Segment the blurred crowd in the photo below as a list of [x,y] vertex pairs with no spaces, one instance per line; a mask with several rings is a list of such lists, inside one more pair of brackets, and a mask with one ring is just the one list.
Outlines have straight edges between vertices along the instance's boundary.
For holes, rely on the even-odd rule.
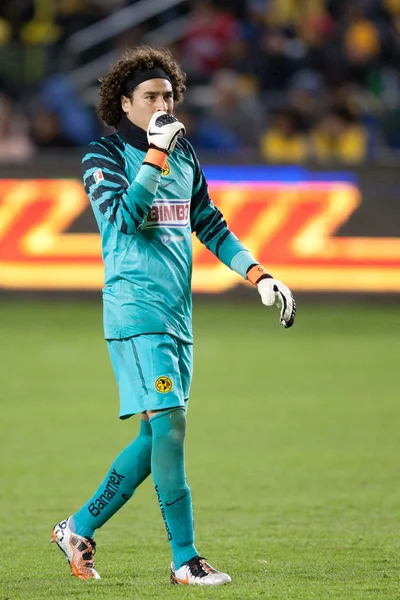
[[199,152],[228,154],[243,159],[258,159],[267,163],[359,164],[367,160],[385,160],[397,156],[400,148],[400,0],[186,0],[131,28],[123,31],[75,57],[75,64],[66,58],[68,43],[72,35],[137,2],[118,0],[2,0],[0,8],[0,50],[3,58],[0,68],[0,161],[24,161],[46,151],[79,148],[98,136],[108,132],[97,121],[92,103],[73,85],[72,70],[99,58],[103,54],[146,41],[148,36],[169,24],[174,34],[169,46],[188,76],[188,91],[184,104],[177,109],[177,115],[186,125],[188,137]]

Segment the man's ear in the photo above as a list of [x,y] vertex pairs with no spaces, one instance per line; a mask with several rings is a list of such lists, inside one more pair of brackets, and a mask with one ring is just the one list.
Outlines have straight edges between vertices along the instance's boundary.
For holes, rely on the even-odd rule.
[[122,97],[121,95],[121,105],[122,109],[124,112],[128,112],[129,111],[129,107],[131,103],[131,100],[127,97],[123,95]]

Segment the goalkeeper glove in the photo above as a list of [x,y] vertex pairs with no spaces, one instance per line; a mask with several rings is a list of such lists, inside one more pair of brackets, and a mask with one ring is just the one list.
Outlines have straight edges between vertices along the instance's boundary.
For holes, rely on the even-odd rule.
[[274,279],[261,265],[252,265],[247,272],[247,279],[257,286],[263,305],[270,306],[277,305],[280,311],[280,323],[283,327],[287,328],[291,327],[294,323],[296,315],[296,303],[292,293],[287,286],[278,280]]
[[147,137],[149,145],[149,149],[145,157],[144,164],[149,164],[161,170],[164,168],[168,156],[173,151],[178,137],[182,137],[186,132],[184,125],[173,116],[166,112],[162,111],[155,112],[150,120],[147,131]]

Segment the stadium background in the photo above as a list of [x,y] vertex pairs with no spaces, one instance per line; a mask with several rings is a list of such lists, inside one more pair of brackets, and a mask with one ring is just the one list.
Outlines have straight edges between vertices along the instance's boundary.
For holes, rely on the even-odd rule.
[[[60,557],[46,545],[49,529],[90,494],[115,454],[133,437],[136,422],[117,422],[117,391],[102,338],[100,290],[102,281],[99,241],[80,180],[81,147],[104,131],[94,116],[98,77],[127,45],[146,43],[169,46],[188,73],[188,98],[176,113],[184,121],[209,179],[212,196],[237,234],[265,265],[295,291],[300,309],[294,329],[281,331],[276,312],[262,308],[256,292],[196,245],[194,275],[195,374],[192,391],[187,456],[189,478],[195,500],[197,538],[211,562],[233,574],[235,585],[217,593],[226,598],[399,598],[399,500],[398,471],[400,410],[398,385],[400,261],[399,219],[400,73],[400,3],[395,0],[249,0],[245,1],[109,0],[4,0],[0,7],[0,303],[1,454],[2,458],[0,590],[3,598],[166,598],[177,593],[167,587],[168,549],[150,482],[146,483],[133,500],[98,536],[101,585],[88,587],[70,579]],[[188,595],[210,597],[197,589]]]

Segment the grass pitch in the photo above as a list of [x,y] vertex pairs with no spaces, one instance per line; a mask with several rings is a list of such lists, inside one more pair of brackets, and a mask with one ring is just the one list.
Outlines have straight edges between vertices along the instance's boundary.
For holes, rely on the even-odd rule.
[[399,341],[400,312],[398,308],[355,305],[348,307],[300,306],[295,327],[285,332],[278,324],[278,311],[264,309],[256,299],[250,304],[199,303],[195,305],[195,373],[190,403],[187,448],[188,480],[194,496],[197,546],[213,565],[232,574],[233,584],[216,589],[182,588],[168,584],[170,554],[164,528],[150,480],[141,487],[130,502],[97,535],[97,565],[102,581],[81,582],[71,577],[64,557],[49,541],[52,524],[72,513],[94,492],[117,452],[136,435],[137,419],[119,422],[117,391],[102,334],[100,302],[69,302],[4,301],[0,304],[1,442],[0,600],[35,599],[126,599],[213,598],[301,600],[320,599],[400,599],[400,488],[399,484],[400,428]]

